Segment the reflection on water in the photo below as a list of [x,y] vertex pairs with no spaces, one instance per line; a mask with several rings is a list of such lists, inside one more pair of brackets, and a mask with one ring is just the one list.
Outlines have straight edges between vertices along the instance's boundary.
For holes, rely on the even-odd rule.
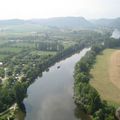
[[76,105],[76,109],[75,107],[74,112],[75,117],[79,119],[80,117],[81,119],[82,120],[91,120],[90,116],[86,115],[85,112],[84,113],[81,109],[81,106]]
[[[74,81],[73,77],[74,67],[77,61],[79,61],[80,58],[85,55],[85,53],[90,49],[84,49],[79,53],[72,56],[62,61],[55,64],[54,66],[50,67],[48,72],[44,72],[42,77],[37,79],[28,89],[27,94],[28,92],[28,98],[24,99],[24,103],[26,108],[26,112],[27,112],[25,120],[77,120],[79,119],[75,117],[74,112],[74,111],[76,107],[73,100],[73,85]],[[60,66],[60,68],[59,69],[56,67]]]
[[25,112],[24,114],[19,108],[16,112],[16,116],[15,120],[24,120],[25,116]]

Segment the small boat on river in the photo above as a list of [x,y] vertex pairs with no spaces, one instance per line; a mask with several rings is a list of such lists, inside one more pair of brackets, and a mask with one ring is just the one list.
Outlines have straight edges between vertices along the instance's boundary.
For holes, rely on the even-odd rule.
[[57,69],[61,68],[59,67],[61,66],[57,66]]

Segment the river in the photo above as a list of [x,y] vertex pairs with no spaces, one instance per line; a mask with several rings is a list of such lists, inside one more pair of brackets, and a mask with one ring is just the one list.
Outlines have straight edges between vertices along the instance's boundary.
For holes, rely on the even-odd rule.
[[[57,63],[49,68],[49,71],[44,71],[42,77],[38,77],[33,84],[30,85],[27,91],[28,97],[24,99],[24,103],[26,108],[26,115],[25,120],[77,120],[79,119],[75,117],[74,111],[76,107],[74,103],[73,96],[73,90],[74,80],[73,76],[75,64],[85,55],[88,50],[90,50],[89,48],[85,48],[79,53],[73,55],[68,58]],[[86,120],[87,118],[86,119],[83,113],[81,115],[81,119],[84,120],[82,119]]]

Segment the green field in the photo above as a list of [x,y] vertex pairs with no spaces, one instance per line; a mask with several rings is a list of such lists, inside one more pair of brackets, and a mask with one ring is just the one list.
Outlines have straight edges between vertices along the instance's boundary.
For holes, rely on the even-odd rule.
[[90,82],[93,87],[95,87],[99,93],[101,97],[103,100],[107,100],[110,104],[116,105],[120,105],[120,89],[115,86],[110,80],[109,76],[109,72],[110,58],[112,54],[113,53],[117,50],[113,49],[107,49],[105,50],[104,50],[102,54],[97,56],[96,60],[96,64],[94,65],[92,71],[91,69],[91,74],[93,78],[91,80],[91,82]]
[[32,51],[31,54],[34,55],[43,55],[41,56],[45,55],[43,56],[48,55],[55,55],[56,53],[57,52],[45,51],[40,51],[34,50],[36,51]]
[[9,47],[2,47],[4,48],[0,48],[0,52],[8,52],[17,53],[21,51],[22,49],[21,48]]

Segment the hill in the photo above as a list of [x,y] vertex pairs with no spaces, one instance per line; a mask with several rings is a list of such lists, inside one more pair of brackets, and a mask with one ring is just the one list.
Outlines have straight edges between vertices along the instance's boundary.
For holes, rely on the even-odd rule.
[[25,21],[24,20],[16,19],[11,19],[7,20],[0,20],[0,26],[4,26],[13,25],[20,25],[25,23]]
[[82,17],[59,17],[55,18],[43,19],[34,19],[29,21],[33,24],[37,24],[50,26],[59,27],[63,27],[78,28],[93,28],[94,26],[91,22]]
[[104,27],[115,28],[120,29],[120,18],[116,18],[114,19],[103,19],[91,20],[91,21],[94,25]]
[[16,19],[4,20],[0,20],[0,25],[4,26],[11,25],[22,25],[26,24],[30,25],[30,24],[34,25],[38,24],[37,25],[47,26],[56,27],[61,27],[76,28],[93,28],[94,26],[93,24],[84,18],[82,17],[59,17],[55,18],[43,19],[38,19],[24,20]]
[[10,28],[10,29],[16,26],[20,27],[20,28],[24,26],[31,26],[35,28],[37,27],[38,28],[37,26],[47,26],[51,27],[66,28],[87,29],[91,29],[101,27],[113,28],[114,29],[116,28],[120,30],[120,18],[110,19],[101,19],[87,20],[83,17],[56,17],[56,18],[40,19],[36,19],[24,20],[16,19],[4,20],[0,20],[0,28],[2,25],[2,27],[6,26]]
[[111,27],[120,29],[120,18],[117,18],[113,20],[110,25],[111,25]]

